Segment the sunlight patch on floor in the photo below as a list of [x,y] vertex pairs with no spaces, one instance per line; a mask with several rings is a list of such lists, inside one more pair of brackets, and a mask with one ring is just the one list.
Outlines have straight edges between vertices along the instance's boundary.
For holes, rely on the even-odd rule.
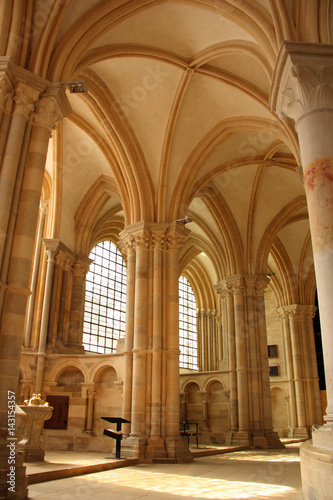
[[257,498],[280,498],[284,496],[287,498],[291,494],[297,491],[293,488],[283,486],[276,484],[266,484],[262,482],[245,482],[195,477],[195,487],[191,476],[186,476],[163,473],[151,473],[144,471],[122,470],[120,476],[116,477],[111,474],[103,475],[95,474],[85,477],[89,481],[93,481],[104,482],[110,484],[133,488],[156,493],[167,493],[176,497],[187,497],[216,500],[220,500],[234,498],[250,499]]

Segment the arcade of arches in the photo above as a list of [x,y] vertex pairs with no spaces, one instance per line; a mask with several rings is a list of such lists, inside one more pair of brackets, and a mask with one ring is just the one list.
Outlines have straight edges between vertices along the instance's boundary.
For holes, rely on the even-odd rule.
[[[8,397],[14,393],[18,404],[36,392],[53,404],[54,414],[41,435],[44,449],[110,451],[110,439],[103,435],[102,415],[125,417],[123,448],[128,456],[150,461],[171,460],[178,463],[192,460],[187,441],[180,434],[179,422],[198,421],[200,443],[244,444],[252,447],[279,448],[281,437],[310,439],[300,447],[304,499],[327,499],[331,496],[333,471],[333,336],[333,4],[331,0],[27,0],[14,2],[0,0],[0,346],[1,368],[0,498],[27,498],[27,483],[20,453],[16,458],[16,493],[8,485]],[[82,346],[86,280],[91,250],[102,241],[114,242],[125,262],[127,278],[125,330],[112,353],[93,352]],[[179,276],[189,281],[195,297],[197,320],[197,370],[179,367]],[[317,296],[321,327],[319,333],[316,312]]]

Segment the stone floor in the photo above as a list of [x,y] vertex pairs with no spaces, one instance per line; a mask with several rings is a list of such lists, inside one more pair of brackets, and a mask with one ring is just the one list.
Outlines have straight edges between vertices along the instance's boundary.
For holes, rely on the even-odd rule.
[[[111,470],[29,485],[29,499],[34,500],[108,500],[155,500],[179,500],[196,499],[200,500],[211,499],[217,500],[238,499],[285,500],[301,500],[301,481],[299,459],[299,444],[288,444],[284,450],[248,450],[225,453],[197,457],[192,464],[137,464]],[[72,457],[65,452],[58,452],[58,465],[62,463],[62,467],[69,465],[76,467],[81,458],[75,452]],[[37,473],[43,464],[30,464],[27,468],[27,473]],[[94,460],[101,464],[106,459],[98,453]],[[91,455],[85,454],[84,461],[91,463]],[[46,454],[47,461],[52,455]]]

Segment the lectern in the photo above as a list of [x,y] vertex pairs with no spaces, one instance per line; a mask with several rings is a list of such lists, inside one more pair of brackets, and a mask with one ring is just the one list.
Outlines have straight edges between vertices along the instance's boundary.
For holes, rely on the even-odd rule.
[[120,417],[102,417],[100,418],[110,423],[116,423],[116,430],[112,429],[104,429],[104,430],[103,434],[116,440],[116,458],[120,459],[121,457],[121,442],[123,434],[121,430],[121,425],[124,423],[131,423],[131,422],[127,420]]

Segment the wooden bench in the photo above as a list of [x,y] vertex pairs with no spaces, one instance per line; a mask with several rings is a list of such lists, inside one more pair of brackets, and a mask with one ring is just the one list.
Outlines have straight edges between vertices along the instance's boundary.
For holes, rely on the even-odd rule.
[[198,423],[196,422],[181,422],[180,425],[180,435],[183,436],[187,437],[188,441],[188,446],[190,441],[190,437],[196,437],[196,445],[198,449]]

